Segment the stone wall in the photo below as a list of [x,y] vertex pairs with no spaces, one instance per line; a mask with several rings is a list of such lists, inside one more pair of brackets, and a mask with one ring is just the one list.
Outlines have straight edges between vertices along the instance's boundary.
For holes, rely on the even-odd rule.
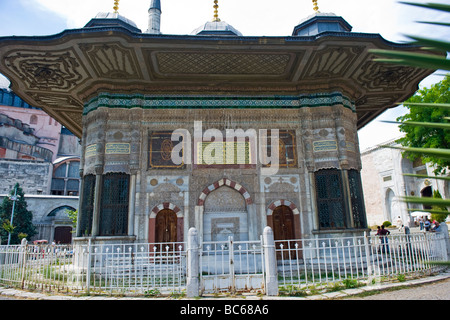
[[[27,203],[27,209],[33,213],[33,224],[38,232],[38,234],[34,236],[32,240],[44,239],[50,242],[54,240],[54,231],[56,227],[63,226],[71,226],[72,222],[65,213],[65,208],[69,207],[78,210],[79,206],[79,198],[77,197],[62,196],[42,195],[37,195],[25,194],[25,199]],[[0,194],[0,201],[2,201],[6,194]]]
[[17,160],[3,159],[0,162],[0,175],[2,178],[2,182],[0,185],[0,194],[9,194],[13,189],[15,184],[19,183],[25,194],[40,194],[38,193],[46,194],[50,193],[52,172],[53,172],[53,166],[51,162],[47,162],[27,160]]

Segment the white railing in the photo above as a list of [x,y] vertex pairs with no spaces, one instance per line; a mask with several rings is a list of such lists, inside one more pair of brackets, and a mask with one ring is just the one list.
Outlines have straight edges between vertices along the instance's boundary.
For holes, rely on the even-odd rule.
[[431,233],[417,233],[408,235],[399,235],[380,237],[376,236],[348,237],[323,239],[303,240],[275,241],[278,271],[278,282],[281,289],[289,291],[299,290],[313,286],[328,285],[354,280],[369,284],[379,281],[398,279],[408,275],[420,275],[439,271],[442,267],[432,264],[433,261],[446,261],[446,256],[443,234]]
[[39,289],[49,291],[59,291],[76,293],[120,294],[135,295],[149,295],[168,294],[180,292],[185,289],[186,261],[185,247],[184,243],[166,243],[150,244],[116,244],[94,245],[88,244],[68,247],[45,245],[35,246],[31,245],[21,246],[0,246],[0,282],[9,285],[26,289]]
[[200,258],[201,292],[206,293],[226,291],[230,292],[243,291],[261,291],[264,287],[264,261],[262,240],[258,241],[234,241],[231,236],[227,241],[215,241],[203,242],[201,247]]
[[447,250],[444,235],[437,233],[417,233],[384,237],[371,236],[274,241],[265,230],[264,238],[259,241],[235,241],[231,238],[227,241],[198,243],[198,239],[187,243],[86,244],[73,246],[35,245],[0,246],[0,285],[54,292],[78,293],[139,295],[182,294],[186,291],[191,296],[224,291],[234,292],[251,290],[272,295],[278,294],[277,286],[282,291],[302,290],[312,286],[326,286],[353,280],[366,284],[384,281],[396,280],[402,277],[427,275],[445,268],[431,262],[447,260]]

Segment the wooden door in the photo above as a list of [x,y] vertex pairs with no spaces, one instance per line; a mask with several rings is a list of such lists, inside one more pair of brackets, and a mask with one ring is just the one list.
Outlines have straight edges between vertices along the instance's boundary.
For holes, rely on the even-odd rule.
[[72,227],[68,226],[64,226],[60,227],[56,227],[55,229],[54,238],[54,242],[57,244],[70,244],[72,241]]
[[156,217],[156,222],[155,239],[157,243],[164,242],[177,242],[177,217],[175,212],[169,209],[164,209],[159,212]]
[[[274,237],[275,241],[280,240],[291,240],[295,239],[294,224],[294,218],[292,210],[286,206],[280,206],[275,208],[272,215],[273,221],[273,225]],[[277,243],[277,249],[280,249],[280,245],[283,245],[283,254],[282,256],[279,251],[277,254],[277,259],[281,259],[281,257],[284,259],[294,258],[296,255],[295,250],[290,250],[292,246],[292,242],[284,241]]]

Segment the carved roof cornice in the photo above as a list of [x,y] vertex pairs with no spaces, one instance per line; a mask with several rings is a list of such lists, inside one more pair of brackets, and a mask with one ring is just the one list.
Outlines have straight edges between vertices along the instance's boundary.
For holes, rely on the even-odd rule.
[[306,37],[234,37],[159,35],[136,33],[121,27],[99,27],[68,30],[56,35],[37,37],[0,37],[0,72],[10,79],[13,91],[31,105],[41,108],[77,135],[81,137],[83,107],[89,101],[103,92],[129,94],[174,95],[193,96],[201,94],[240,96],[269,96],[303,94],[338,91],[353,99],[358,117],[358,128],[362,127],[386,109],[407,98],[417,90],[418,83],[434,71],[417,68],[385,64],[373,61],[374,56],[368,49],[384,49],[421,51],[418,47],[391,43],[376,34],[327,32],[316,36]]

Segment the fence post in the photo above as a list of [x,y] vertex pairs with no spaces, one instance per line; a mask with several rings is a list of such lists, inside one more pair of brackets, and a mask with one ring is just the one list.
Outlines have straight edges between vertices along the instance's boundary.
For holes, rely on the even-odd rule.
[[186,293],[188,298],[198,297],[199,293],[199,255],[198,232],[196,228],[190,228],[188,233],[187,252],[187,284]]
[[265,266],[266,274],[266,295],[271,296],[277,296],[278,294],[277,264],[274,237],[272,229],[268,226],[266,226],[263,233],[264,255]]
[[87,247],[88,253],[87,264],[86,283],[86,287],[87,293],[89,296],[90,292],[90,286],[91,268],[91,250],[92,252],[91,238],[89,238],[88,241],[88,249]]
[[231,236],[230,235],[228,240],[229,250],[229,261],[230,281],[230,291],[233,295],[235,292],[235,275],[234,256],[234,248],[233,237]]
[[368,278],[368,284],[371,285],[373,280],[374,274],[373,265],[372,267],[371,258],[371,251],[369,245],[369,236],[367,233],[367,231],[364,231],[364,243],[366,259],[367,270]]
[[25,274],[27,257],[28,243],[26,238],[23,238],[21,242],[21,252],[19,261],[19,265],[21,265],[21,287],[22,291],[24,289],[25,279]]

